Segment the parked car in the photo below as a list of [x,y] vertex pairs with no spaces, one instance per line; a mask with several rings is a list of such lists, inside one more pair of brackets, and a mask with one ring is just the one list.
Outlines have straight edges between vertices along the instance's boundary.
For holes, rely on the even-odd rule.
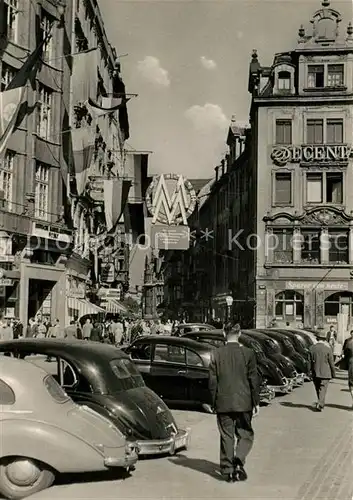
[[205,323],[186,323],[184,324],[180,324],[175,327],[172,332],[172,335],[179,336],[180,336],[186,333],[189,333],[193,331],[202,331],[213,330],[214,328],[213,326]]
[[11,357],[1,356],[0,391],[0,426],[1,430],[0,449],[0,494],[10,499],[21,499],[51,486],[57,474],[61,473],[88,472],[106,470],[115,467],[129,468],[138,461],[137,445],[132,442],[128,442],[121,432],[107,419],[87,407],[76,405],[50,374],[34,365]]
[[[137,366],[145,380],[146,384],[150,387],[167,402],[191,402],[202,407],[207,412],[211,412],[211,399],[208,386],[211,353],[214,348],[212,345],[191,340],[185,337],[170,337],[146,336],[137,340],[125,350]],[[268,404],[274,397],[274,391],[261,383],[261,403]]]
[[303,385],[304,378],[297,373],[293,362],[283,355],[281,352],[280,346],[272,339],[264,334],[254,330],[244,330],[244,333],[250,336],[259,342],[265,353],[266,357],[267,357],[275,362],[281,370],[286,378],[293,382],[293,386]]
[[304,357],[298,352],[294,348],[293,340],[289,337],[283,334],[279,331],[271,329],[258,329],[258,331],[263,332],[278,343],[281,349],[283,355],[290,359],[294,363],[296,370],[299,374],[303,374],[305,380],[309,380],[311,373],[311,366],[307,358],[306,353]]
[[273,330],[280,332],[283,335],[289,338],[293,343],[295,350],[303,356],[310,362],[310,349],[314,343],[310,335],[305,332],[301,330],[287,329],[282,329],[276,328],[274,329],[269,329],[270,331]]
[[[140,455],[172,453],[179,449],[186,448],[189,442],[189,431],[178,429],[172,414],[168,407],[151,389],[147,388],[138,370],[124,353],[113,346],[84,340],[32,339],[28,339],[0,342],[0,352],[10,353],[41,365],[51,372],[76,403],[86,405],[111,420],[124,435],[137,442]],[[45,356],[55,357],[55,363],[47,363]]]
[[[264,386],[266,385],[270,390],[279,393],[286,393],[291,392],[293,388],[292,384],[286,379],[281,371],[274,362],[268,359],[265,355],[259,343],[255,340],[247,336],[242,333],[240,339],[240,343],[252,349],[255,353],[259,370]],[[226,343],[226,337],[223,330],[215,329],[210,331],[192,332],[183,335],[183,336],[191,339],[217,347]]]

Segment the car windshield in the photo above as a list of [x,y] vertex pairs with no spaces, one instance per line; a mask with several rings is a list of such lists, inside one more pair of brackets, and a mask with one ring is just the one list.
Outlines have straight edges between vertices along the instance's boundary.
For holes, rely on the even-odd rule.
[[110,364],[112,371],[119,382],[116,386],[116,392],[119,392],[135,388],[142,387],[145,385],[142,377],[137,369],[133,363],[128,359],[123,358],[121,359],[114,359],[110,361]]
[[43,381],[45,387],[50,395],[57,403],[62,404],[70,400],[69,396],[66,393],[63,389],[54,378],[50,375],[46,376]]

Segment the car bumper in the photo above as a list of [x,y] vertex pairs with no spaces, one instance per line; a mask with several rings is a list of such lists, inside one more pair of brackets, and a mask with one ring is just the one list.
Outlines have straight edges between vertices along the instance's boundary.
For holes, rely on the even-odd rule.
[[303,373],[299,374],[297,374],[294,380],[294,386],[300,386],[304,384],[305,376],[305,374]]
[[139,450],[139,455],[152,455],[173,454],[180,449],[188,449],[190,442],[190,430],[188,429],[186,430],[179,430],[177,434],[169,438],[158,440],[142,440],[137,442]]
[[104,464],[106,468],[113,468],[117,467],[127,469],[131,468],[138,460],[138,455],[139,449],[136,445],[127,452],[125,452],[125,455],[121,457],[116,457],[112,451],[113,450],[107,452],[104,458]]
[[265,404],[270,404],[271,402],[275,397],[275,390],[271,388],[267,387],[267,388],[261,391],[260,396],[260,403]]
[[282,385],[270,385],[268,386],[269,388],[274,390],[275,393],[287,394],[293,391],[293,379],[286,379],[285,377],[284,382]]

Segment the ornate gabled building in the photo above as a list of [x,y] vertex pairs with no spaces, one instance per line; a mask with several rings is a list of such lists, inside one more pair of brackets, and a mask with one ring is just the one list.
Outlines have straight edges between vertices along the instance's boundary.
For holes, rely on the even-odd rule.
[[273,320],[279,325],[297,325],[325,327],[332,323],[338,323],[341,331],[352,321],[353,307],[353,196],[349,187],[353,182],[353,28],[350,22],[344,27],[339,13],[324,0],[321,8],[314,13],[309,32],[302,25],[299,30],[297,46],[292,51],[275,55],[272,67],[262,67],[257,54],[253,53],[249,77],[249,91],[252,95],[251,113],[252,143],[256,177],[256,232],[259,244],[256,250],[254,290],[256,302],[256,326],[268,326]]

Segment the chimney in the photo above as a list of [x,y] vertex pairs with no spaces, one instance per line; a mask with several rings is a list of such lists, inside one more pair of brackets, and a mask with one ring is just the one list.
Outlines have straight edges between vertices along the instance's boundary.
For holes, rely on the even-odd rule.
[[223,158],[221,161],[221,169],[222,177],[225,173],[225,161]]
[[215,180],[218,181],[219,179],[219,168],[221,167],[217,166],[214,170],[215,170]]

